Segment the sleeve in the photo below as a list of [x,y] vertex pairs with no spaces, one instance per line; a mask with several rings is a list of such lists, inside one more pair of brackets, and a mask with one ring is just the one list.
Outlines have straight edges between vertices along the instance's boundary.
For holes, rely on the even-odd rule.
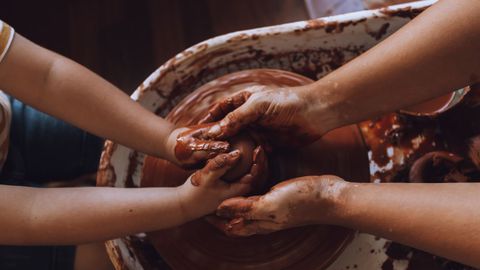
[[6,54],[13,39],[14,35],[14,29],[10,26],[4,22],[0,20],[0,62],[1,62]]

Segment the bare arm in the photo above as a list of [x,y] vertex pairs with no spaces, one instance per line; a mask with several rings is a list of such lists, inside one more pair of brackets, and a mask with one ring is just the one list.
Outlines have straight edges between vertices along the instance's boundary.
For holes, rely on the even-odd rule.
[[[116,87],[82,66],[68,59],[39,46],[31,42],[17,33],[5,58],[0,64],[0,89],[30,105],[40,110],[69,122],[96,135],[113,140],[119,143],[146,153],[164,158],[176,163],[189,164],[208,158],[204,151],[192,151],[194,154],[186,160],[179,160],[174,152],[177,137],[185,130],[175,129],[174,125],[150,112],[134,101]],[[228,144],[220,142],[211,142],[207,144],[198,141],[206,152],[212,152],[227,151]],[[191,143],[192,148],[197,143]]]
[[78,244],[105,240],[136,233],[163,229],[179,225],[207,214],[213,212],[222,200],[249,192],[252,183],[258,180],[258,168],[266,165],[262,159],[255,160],[250,172],[234,183],[230,184],[220,180],[221,176],[239,161],[240,154],[238,150],[225,154],[221,154],[210,160],[204,168],[195,172],[183,185],[173,188],[129,188],[88,187],[82,188],[40,188],[20,187],[0,185],[0,244],[25,245]]
[[[318,108],[317,113],[337,119],[335,125],[327,129],[354,123],[389,112],[422,102],[463,87],[480,81],[480,15],[480,1],[464,0],[440,0],[387,39],[365,53],[308,87],[308,91],[316,98],[311,103],[312,108]],[[320,126],[325,123],[325,119],[316,123]],[[324,117],[311,118],[319,119]]]
[[479,198],[480,188],[480,183],[409,184],[352,184],[348,189],[339,224],[380,236],[442,256],[471,265],[475,267],[480,267],[480,220],[480,202]]
[[280,89],[268,89],[262,92],[244,92],[218,102],[210,111],[208,121],[222,120],[209,131],[211,137],[223,138],[231,136],[253,122],[257,125],[280,132],[289,132],[296,131],[300,134],[305,134],[315,140],[330,130],[374,117],[422,102],[480,81],[480,11],[480,0],[440,0],[406,25],[376,46],[314,83],[306,86]]
[[110,138],[150,154],[164,153],[163,144],[158,142],[167,137],[173,129],[173,125],[149,112],[143,108],[114,86],[83,67],[70,60],[38,46],[17,34],[4,61],[0,65],[0,88],[28,104],[40,110],[63,119],[86,130],[103,137]]
[[[412,184],[408,183],[398,183],[378,184],[370,183],[360,184],[346,182],[336,176],[311,176],[293,179],[277,185],[267,194],[259,198],[234,198],[224,201],[217,211],[218,215],[231,219],[230,223],[217,222],[227,233],[238,235],[248,235],[256,233],[266,233],[282,229],[309,224],[334,224],[362,231],[386,238],[476,267],[480,267],[480,216],[479,183]],[[247,222],[238,222],[238,217]]]
[[2,218],[0,225],[0,243],[17,245],[54,244],[75,244],[107,240],[115,237],[174,226],[187,221],[181,209],[178,196],[175,188],[155,188],[133,189],[107,188],[47,188],[49,189],[9,186],[0,186],[0,195]]

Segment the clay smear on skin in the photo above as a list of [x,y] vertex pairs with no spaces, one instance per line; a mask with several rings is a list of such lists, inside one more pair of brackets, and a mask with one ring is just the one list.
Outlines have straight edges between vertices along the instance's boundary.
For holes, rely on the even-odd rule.
[[[282,268],[271,260],[271,256],[281,256],[295,264],[299,263],[312,266],[327,265],[338,255],[344,245],[351,236],[351,231],[341,228],[335,228],[328,226],[319,226],[299,228],[260,236],[254,236],[250,239],[227,239],[219,236],[217,229],[201,220],[197,220],[183,226],[159,232],[148,233],[150,240],[162,256],[172,267],[181,269],[185,264],[185,259],[197,269],[210,269],[212,265],[220,263],[230,266],[232,254],[251,254],[248,260],[240,256],[235,261],[235,265],[263,265],[267,268]],[[245,85],[249,86],[258,85],[274,85],[278,87],[295,86],[311,83],[309,79],[293,74],[275,70],[255,70],[232,74],[206,85],[186,98],[175,107],[166,118],[174,121],[178,125],[194,124],[205,117],[212,102],[219,99],[245,89]],[[172,165],[152,158],[146,158],[142,182],[155,186],[172,186],[180,184],[188,177],[187,172],[175,170]],[[368,177],[366,157],[366,151],[354,135],[359,130],[348,127],[342,131],[343,135],[338,138],[343,141],[338,146],[345,147],[355,152],[365,151],[365,170],[347,169],[348,173],[356,173],[365,174],[364,179]],[[285,249],[282,255],[270,255],[265,253],[266,247],[274,245],[284,246],[300,239],[301,250],[307,250],[299,256],[298,251]],[[349,159],[359,153],[354,153],[346,157],[333,157],[335,163],[341,162],[337,158]],[[296,95],[286,95],[281,98],[296,99]],[[292,167],[295,162],[285,161],[290,163],[282,167]],[[308,164],[308,167],[313,167],[318,170],[319,165]],[[176,259],[178,254],[184,254],[181,261]],[[363,159],[352,163],[357,164],[363,164]],[[332,166],[341,171],[344,166],[334,166]],[[275,181],[270,180],[270,185],[274,185]],[[281,178],[276,180],[293,178],[289,174],[289,178]],[[229,251],[230,247],[235,249],[235,252]],[[236,244],[224,245],[227,242]],[[297,176],[302,175],[299,171]],[[281,214],[285,216],[289,213]]]

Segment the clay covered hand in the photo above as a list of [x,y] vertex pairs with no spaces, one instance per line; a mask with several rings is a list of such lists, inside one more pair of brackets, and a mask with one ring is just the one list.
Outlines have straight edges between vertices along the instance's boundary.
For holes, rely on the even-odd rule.
[[241,157],[240,151],[236,150],[229,153],[220,154],[209,160],[205,167],[195,172],[187,179],[183,185],[178,187],[178,196],[181,207],[187,220],[191,220],[213,212],[223,200],[248,193],[261,177],[262,166],[265,166],[265,156],[260,146],[255,151],[252,165],[249,172],[235,182],[230,183],[220,180],[223,175],[237,164]]
[[218,141],[206,139],[206,133],[210,128],[211,124],[209,125],[198,125],[174,129],[166,141],[167,156],[166,159],[184,168],[194,168],[201,164],[206,160],[212,158],[220,153],[226,153],[229,149],[229,143],[224,141]]
[[275,186],[266,194],[262,196],[242,197],[236,197],[223,201],[217,209],[216,213],[220,218],[215,217],[210,218],[210,222],[229,235],[240,236],[247,236],[255,234],[264,234],[293,227],[312,224],[335,224],[337,215],[341,210],[338,205],[342,205],[343,196],[343,192],[349,183],[338,177],[330,175],[322,176],[308,176],[296,178],[280,183]]
[[214,124],[208,132],[208,137],[219,139],[223,139],[234,135],[247,126],[259,128],[264,133],[271,133],[270,139],[280,144],[299,145],[304,145],[312,142],[318,139],[321,135],[327,131],[319,127],[312,125],[310,119],[312,118],[311,111],[307,95],[303,87],[287,87],[279,89],[266,86],[253,86],[244,91],[239,93],[218,102],[210,109],[208,115],[200,122],[205,123],[216,121],[220,121]]

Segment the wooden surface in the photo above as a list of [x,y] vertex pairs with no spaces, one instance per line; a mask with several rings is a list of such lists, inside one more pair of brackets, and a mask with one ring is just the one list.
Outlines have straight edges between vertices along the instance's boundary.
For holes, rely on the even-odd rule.
[[209,38],[234,31],[303,20],[308,17],[303,0],[134,0],[51,0],[47,1],[3,0],[0,12],[0,18],[14,27],[18,33],[43,46],[68,57],[86,66],[129,93],[155,69],[177,53],[190,46]]

